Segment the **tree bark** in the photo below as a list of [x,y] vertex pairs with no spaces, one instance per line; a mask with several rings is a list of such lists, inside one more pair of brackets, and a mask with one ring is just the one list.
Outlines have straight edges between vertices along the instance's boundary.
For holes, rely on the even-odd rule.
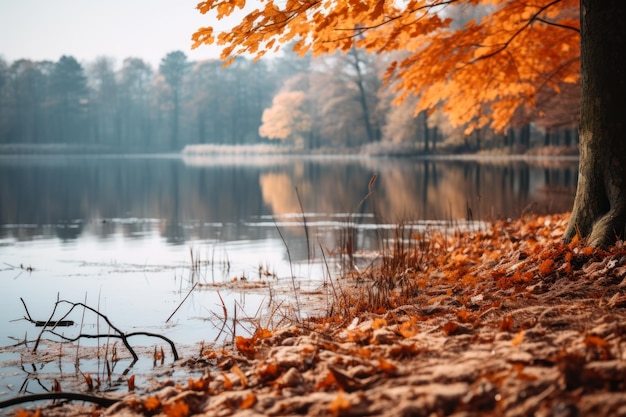
[[567,242],[577,235],[588,240],[589,244],[596,246],[608,246],[625,236],[626,211],[626,67],[622,61],[626,45],[626,33],[622,26],[626,20],[626,2],[622,0],[581,0],[581,85],[580,154],[578,187],[571,216],[564,237]]

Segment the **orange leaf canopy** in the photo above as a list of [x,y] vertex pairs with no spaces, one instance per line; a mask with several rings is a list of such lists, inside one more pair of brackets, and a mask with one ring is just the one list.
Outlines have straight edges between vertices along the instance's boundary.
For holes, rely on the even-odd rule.
[[544,88],[552,88],[558,92],[559,84],[579,82],[579,0],[536,0],[531,2],[515,0],[256,0],[250,4],[244,0],[206,0],[196,6],[201,13],[214,15],[218,19],[243,15],[231,28],[215,35],[213,27],[200,28],[193,36],[194,48],[202,44],[216,44],[222,46],[222,59],[230,62],[236,55],[251,54],[258,59],[268,51],[277,51],[284,43],[293,42],[293,50],[302,55],[311,52],[315,55],[348,50],[354,46],[364,48],[369,52],[388,53],[397,58],[387,68],[386,80],[397,88],[399,102],[411,95],[420,96],[416,112],[442,106],[454,125],[467,125],[470,130],[490,124],[497,130],[503,130],[515,116],[520,117],[532,111],[537,93]]

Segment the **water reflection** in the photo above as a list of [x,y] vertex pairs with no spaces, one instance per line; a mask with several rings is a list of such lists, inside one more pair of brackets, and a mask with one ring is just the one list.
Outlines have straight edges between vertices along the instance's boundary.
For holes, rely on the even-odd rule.
[[[321,213],[374,214],[379,221],[394,222],[401,220],[449,220],[470,218],[486,220],[503,217],[518,217],[526,210],[541,212],[561,212],[571,209],[577,178],[576,161],[544,162],[505,161],[501,162],[362,159],[322,161],[283,159],[270,164],[221,163],[217,157],[200,165],[187,164],[178,158],[73,158],[0,160],[0,238],[10,237],[21,241],[36,238],[57,237],[65,242],[76,239],[87,231],[105,239],[117,233],[128,239],[138,239],[155,229],[171,244],[182,244],[193,239],[252,240],[267,238],[267,230],[249,226],[252,219],[301,213]],[[358,204],[368,192],[368,181],[376,173],[375,193],[363,205]],[[290,233],[305,233],[294,229]]]

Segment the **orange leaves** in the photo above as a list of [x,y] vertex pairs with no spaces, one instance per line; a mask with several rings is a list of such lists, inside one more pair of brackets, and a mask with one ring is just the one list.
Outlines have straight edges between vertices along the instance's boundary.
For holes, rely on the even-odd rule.
[[193,378],[189,378],[187,388],[187,390],[202,392],[210,391],[209,390],[210,378],[206,377],[202,378],[195,380]]
[[237,336],[235,339],[235,345],[237,348],[237,350],[247,356],[252,356],[256,353],[256,349],[254,346],[254,339],[241,336]]
[[90,374],[82,374],[89,391],[91,391],[95,388],[94,387],[93,379]]
[[242,336],[237,336],[235,339],[235,344],[237,349],[243,354],[248,357],[254,357],[256,350],[256,344],[258,340],[267,338],[271,336],[272,332],[266,329],[259,328],[255,332],[252,338],[246,338]]
[[223,379],[224,383],[224,389],[227,391],[229,391],[233,389],[233,385],[230,379],[225,372],[222,372],[221,375]]
[[351,409],[351,405],[345,394],[341,391],[339,391],[336,397],[331,402],[328,407],[329,412],[334,415],[338,416]]
[[398,326],[398,333],[405,338],[409,338],[414,336],[420,331],[416,324],[417,322],[417,317],[413,316],[407,321],[403,323]]
[[136,387],[135,386],[135,375],[131,375],[128,379],[127,382],[128,390],[130,391],[134,391]]
[[243,371],[236,365],[234,365],[231,369],[231,371],[237,375],[240,379],[240,382],[243,389],[245,389],[247,385],[247,379]]
[[41,417],[43,416],[41,408],[34,411],[28,411],[23,409],[19,409],[15,412],[14,417]]
[[[242,370],[235,364],[230,370],[238,377],[242,388],[245,389],[247,385],[247,378]],[[223,381],[224,390],[228,391],[233,390],[234,386],[232,381],[226,372],[221,372],[221,374]]]
[[272,362],[267,363],[263,362],[257,367],[256,372],[257,376],[263,381],[269,380],[273,380],[279,377],[282,372],[280,368],[276,364]]
[[597,336],[590,335],[585,338],[584,342],[586,347],[588,351],[601,360],[608,360],[613,358],[613,355],[611,353],[609,344],[606,340],[602,338]]
[[152,412],[157,411],[160,406],[161,408],[161,403],[159,399],[155,396],[149,396],[144,402],[144,407],[148,412]]
[[518,346],[523,342],[524,338],[524,331],[522,330],[520,330],[513,338],[511,341],[512,346]]
[[447,321],[449,322],[446,322],[442,328],[442,329],[447,335],[451,335],[455,333],[456,332],[458,328],[458,324],[456,322],[452,321]]
[[[390,67],[387,78],[396,81],[394,88],[421,97],[416,112],[442,105],[453,125],[468,125],[470,130],[491,123],[495,129],[504,129],[520,108],[526,113],[534,111],[536,95],[547,89],[557,90],[561,82],[578,83],[579,65],[578,1],[574,0],[526,2],[519,1],[469,0],[458,1],[459,7],[445,9],[445,14],[441,13],[441,2],[424,0],[397,2],[389,0],[341,0],[330,2],[307,0],[289,0],[282,2],[266,0],[263,8],[248,11],[238,24],[215,36],[213,27],[199,28],[193,36],[194,46],[217,43],[223,47],[222,58],[227,60],[238,54],[252,54],[258,58],[277,44],[297,40],[293,50],[302,55],[311,50],[315,55],[347,50],[355,46],[366,48],[369,52],[388,53],[398,51],[409,52],[404,60]],[[201,1],[197,7],[202,14],[213,13],[219,20],[246,6],[245,0]],[[486,14],[474,6],[490,6],[493,12]]]
[[386,326],[387,325],[387,321],[385,319],[381,318],[375,318],[372,324],[372,328],[376,330],[376,329],[380,329]]
[[303,110],[306,103],[306,96],[304,92],[300,91],[284,91],[277,94],[273,99],[272,107],[265,109],[262,116],[262,124],[259,128],[259,134],[270,139],[274,139],[285,140],[290,138],[297,142],[301,138],[310,131],[311,125],[311,121],[309,115]]
[[190,415],[189,405],[182,400],[180,400],[175,402],[166,404],[163,407],[163,413],[168,417],[186,417]]
[[203,44],[212,44],[215,42],[215,38],[213,34],[213,27],[202,27],[197,30],[192,36],[192,40],[195,42],[191,45],[193,50]]
[[379,362],[378,367],[379,370],[386,375],[391,376],[395,375],[396,374],[398,370],[397,366],[389,362],[382,357],[380,357],[378,361]]
[[238,407],[241,409],[248,409],[253,407],[257,401],[257,398],[255,394],[251,392],[249,392],[242,400]]
[[334,387],[337,382],[333,372],[329,371],[330,372],[327,372],[324,378],[319,381],[316,385],[314,389],[316,391],[321,391]]
[[548,275],[553,272],[554,266],[554,261],[551,259],[546,259],[540,264],[538,268],[539,272],[543,275]]

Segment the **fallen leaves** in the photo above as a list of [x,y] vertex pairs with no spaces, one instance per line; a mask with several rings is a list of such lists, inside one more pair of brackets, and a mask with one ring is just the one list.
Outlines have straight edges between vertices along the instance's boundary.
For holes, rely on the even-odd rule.
[[163,405],[163,413],[168,417],[186,417],[190,415],[190,410],[188,404],[180,400],[175,402]]
[[[518,222],[501,222],[482,232],[479,240],[470,234],[438,239],[419,270],[396,265],[397,270],[378,270],[377,275],[395,274],[403,279],[394,282],[403,288],[385,301],[397,307],[372,314],[382,306],[376,304],[371,311],[352,309],[352,316],[306,322],[289,329],[259,330],[250,338],[236,338],[235,351],[200,351],[219,365],[216,372],[179,386],[167,387],[133,403],[128,398],[118,405],[146,415],[162,414],[171,417],[199,414],[206,416],[230,415],[245,409],[260,415],[448,415],[452,413],[507,415],[555,415],[557,405],[567,401],[579,415],[606,415],[626,405],[626,369],[622,347],[626,346],[626,285],[621,285],[626,267],[626,249],[618,246],[610,251],[587,250],[583,241],[565,244],[554,238],[564,228],[566,216],[531,217]],[[468,268],[461,274],[452,270],[461,266]],[[458,262],[448,263],[449,256]]]
[[554,261],[551,259],[547,259],[541,263],[538,269],[541,274],[545,276],[548,275],[553,272],[554,268]]
[[242,336],[236,336],[235,341],[236,348],[243,354],[249,357],[254,357],[257,351],[257,342],[262,339],[270,338],[273,332],[269,330],[261,328],[257,328],[252,338],[246,338]]
[[145,408],[149,413],[154,412],[161,407],[161,403],[159,399],[155,396],[149,396],[144,402],[144,406]]
[[520,330],[513,338],[511,341],[511,345],[513,346],[517,346],[521,345],[524,340],[524,331],[522,330]]
[[353,407],[350,402],[342,391],[339,391],[336,396],[331,402],[328,407],[328,409],[333,415],[337,416]]

